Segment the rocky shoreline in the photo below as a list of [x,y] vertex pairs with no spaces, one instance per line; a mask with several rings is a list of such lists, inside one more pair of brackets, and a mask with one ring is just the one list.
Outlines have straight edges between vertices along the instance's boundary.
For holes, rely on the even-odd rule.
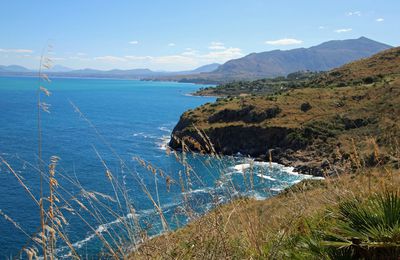
[[[343,173],[347,167],[345,160],[335,159],[331,158],[333,150],[329,145],[317,144],[304,145],[295,140],[289,140],[297,130],[286,128],[277,127],[265,128],[257,127],[235,126],[208,129],[201,133],[196,129],[189,127],[193,122],[182,116],[179,122],[174,129],[172,135],[169,145],[172,149],[178,150],[182,150],[182,141],[189,150],[195,152],[211,153],[215,152],[219,154],[228,155],[233,155],[240,154],[244,156],[249,156],[259,161],[271,161],[287,166],[294,167],[296,172],[315,176],[328,176]],[[211,142],[213,149],[208,148]]]

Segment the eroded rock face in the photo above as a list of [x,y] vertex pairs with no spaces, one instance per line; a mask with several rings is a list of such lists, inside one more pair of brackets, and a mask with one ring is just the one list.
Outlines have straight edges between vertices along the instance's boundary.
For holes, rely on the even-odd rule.
[[194,139],[198,143],[203,147],[207,146],[208,140],[203,140],[208,138],[217,153],[221,153],[227,155],[231,155],[239,153],[256,157],[268,153],[269,149],[273,149],[279,147],[286,149],[287,148],[292,148],[296,149],[288,138],[288,134],[294,131],[291,129],[279,127],[271,127],[267,128],[239,125],[241,126],[229,126],[218,128],[213,128],[205,129],[203,134],[198,132],[201,131],[191,126],[194,123],[189,119],[182,116],[179,122],[174,129],[169,146],[174,149],[181,149],[182,145],[181,141],[183,140],[188,147],[194,151],[199,151],[198,147],[192,143]]

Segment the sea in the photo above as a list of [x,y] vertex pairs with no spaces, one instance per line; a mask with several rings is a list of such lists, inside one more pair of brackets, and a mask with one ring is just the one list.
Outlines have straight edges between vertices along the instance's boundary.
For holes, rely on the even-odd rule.
[[[287,187],[312,176],[297,174],[292,168],[269,162],[257,162],[250,158],[238,154],[234,156],[214,156],[170,151],[167,146],[172,130],[183,112],[209,102],[216,101],[214,97],[199,97],[189,95],[203,86],[183,83],[105,79],[88,79],[54,78],[50,82],[28,77],[0,77],[0,258],[26,257],[24,249],[36,250],[41,254],[37,238],[41,239],[40,210],[38,204],[40,198],[42,178],[43,203],[46,214],[46,225],[59,228],[56,234],[56,255],[61,259],[71,257],[72,249],[83,258],[93,259],[110,254],[110,248],[119,248],[120,252],[134,250],[144,239],[184,226],[217,206],[238,198],[249,197],[261,200],[277,194]],[[49,164],[55,163],[54,181],[51,186],[53,197],[53,210],[58,219],[57,223],[50,221],[48,215],[50,205]],[[40,97],[41,114],[38,120],[38,93]],[[38,90],[41,86],[50,92],[49,96]],[[60,236],[61,232],[67,237],[70,247]],[[41,142],[39,146],[38,126],[41,130]]]

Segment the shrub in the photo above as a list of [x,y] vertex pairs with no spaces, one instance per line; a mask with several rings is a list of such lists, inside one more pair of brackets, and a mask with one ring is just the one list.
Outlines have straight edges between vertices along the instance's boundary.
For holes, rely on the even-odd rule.
[[303,237],[297,245],[299,250],[311,254],[315,257],[319,256],[323,256],[329,259],[399,259],[400,255],[400,198],[397,192],[388,192],[381,194],[372,196],[366,199],[358,198],[354,198],[340,203],[337,212],[330,212],[329,215],[333,217],[326,222],[323,231],[315,231],[311,234]]
[[338,221],[333,229],[332,239],[326,239],[325,244],[338,250],[342,248],[346,248],[350,249],[351,256],[356,257],[370,259],[398,259],[400,256],[400,198],[397,193],[387,193],[379,195],[373,196],[366,202],[359,199],[355,199],[341,203],[339,206],[339,213],[337,216]]
[[312,107],[309,102],[304,102],[306,103],[302,103],[300,107],[301,111],[306,112],[312,108]]

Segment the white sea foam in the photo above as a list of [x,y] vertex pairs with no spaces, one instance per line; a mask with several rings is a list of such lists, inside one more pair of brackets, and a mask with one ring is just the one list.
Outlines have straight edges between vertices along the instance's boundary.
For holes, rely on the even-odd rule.
[[266,197],[262,195],[258,192],[252,192],[252,194],[248,197],[251,197],[255,199],[256,200],[264,200],[268,197]]
[[300,175],[294,169],[294,167],[286,166],[273,162],[257,162],[257,161],[253,163],[259,166],[276,168],[286,173],[294,175]]
[[161,131],[162,131],[166,132],[171,133],[171,130],[168,128],[164,126],[162,126],[157,128]]
[[138,137],[149,138],[150,136],[142,132],[138,132],[140,133],[134,133],[133,135],[134,137]]
[[266,179],[273,181],[278,181],[276,179],[266,175],[261,174],[257,174],[255,175],[261,178]]
[[157,143],[157,147],[158,146],[160,150],[166,150],[170,141],[171,140],[169,135],[165,135],[160,138],[159,139]]
[[209,191],[213,189],[211,188],[199,188],[201,189],[197,189],[183,192],[182,194],[189,194],[202,193],[206,193],[211,192]]
[[251,167],[252,165],[255,166],[262,167],[264,168],[269,167],[273,168],[278,169],[286,173],[294,175],[298,175],[300,174],[294,171],[294,167],[289,167],[273,162],[265,162],[255,161],[252,159],[247,159],[248,162],[235,165],[235,166],[232,168],[238,172],[243,172],[247,169]]
[[233,169],[237,171],[238,172],[242,172],[242,173],[247,169],[251,167],[252,166],[248,163],[242,163],[244,164],[239,164],[234,166]]

